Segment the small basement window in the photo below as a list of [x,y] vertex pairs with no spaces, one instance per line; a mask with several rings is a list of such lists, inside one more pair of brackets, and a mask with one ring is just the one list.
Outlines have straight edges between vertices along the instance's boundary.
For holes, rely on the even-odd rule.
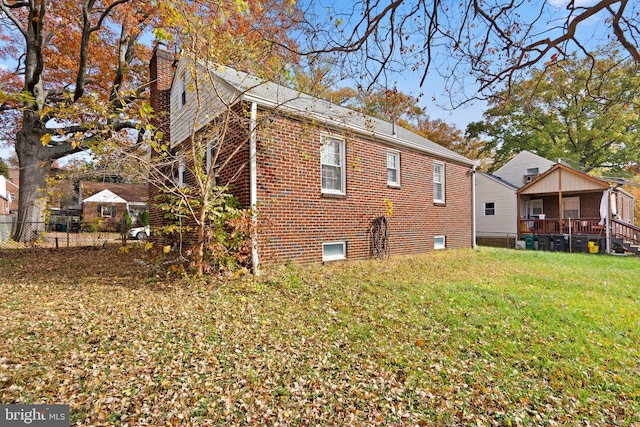
[[445,236],[435,236],[434,239],[434,249],[436,250],[445,249],[446,247],[446,243]]
[[337,241],[335,242],[328,242],[322,244],[322,258],[323,262],[327,261],[346,260],[346,243],[343,241]]

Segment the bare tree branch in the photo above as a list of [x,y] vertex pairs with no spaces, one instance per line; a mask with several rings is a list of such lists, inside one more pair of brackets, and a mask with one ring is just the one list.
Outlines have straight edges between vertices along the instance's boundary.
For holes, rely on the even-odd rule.
[[29,6],[29,2],[19,2],[12,5],[7,4],[4,0],[0,4],[0,8],[3,12],[22,34],[26,39],[27,35],[27,30],[22,24],[18,18],[9,10],[11,9],[24,8]]

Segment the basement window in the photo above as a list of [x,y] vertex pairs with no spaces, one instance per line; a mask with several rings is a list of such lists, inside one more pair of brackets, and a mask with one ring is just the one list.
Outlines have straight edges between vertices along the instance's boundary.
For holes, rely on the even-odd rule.
[[434,249],[437,250],[445,249],[446,247],[446,243],[445,236],[443,235],[439,236],[435,236],[434,239]]
[[346,260],[346,241],[337,241],[335,242],[328,242],[322,244],[322,261],[324,262],[329,261]]

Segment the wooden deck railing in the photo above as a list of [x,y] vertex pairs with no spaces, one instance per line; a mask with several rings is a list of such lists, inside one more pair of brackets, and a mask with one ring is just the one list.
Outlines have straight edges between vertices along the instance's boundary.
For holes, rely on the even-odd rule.
[[551,235],[570,234],[604,234],[605,230],[604,224],[599,226],[600,218],[579,218],[577,219],[519,219],[518,226],[519,237],[524,234],[547,234]]
[[640,245],[640,227],[614,219],[613,219],[611,223],[611,232],[614,237],[623,239],[630,242],[635,245]]

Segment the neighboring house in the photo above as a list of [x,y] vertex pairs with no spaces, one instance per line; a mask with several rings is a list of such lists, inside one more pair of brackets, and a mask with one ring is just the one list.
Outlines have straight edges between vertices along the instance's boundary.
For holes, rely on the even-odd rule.
[[516,192],[518,187],[493,175],[480,172],[476,174],[476,239],[478,244],[505,247],[515,247],[517,230],[517,201]]
[[128,211],[135,225],[141,212],[148,210],[149,190],[148,185],[101,182],[81,181],[79,187],[79,203],[82,207],[82,222],[86,224],[94,222],[99,223],[102,230],[117,230],[120,221],[124,213]]
[[[270,122],[267,126],[256,128],[255,134],[239,147],[231,167],[219,171],[219,184],[229,182],[231,174],[237,176],[231,189],[244,207],[258,207],[260,225],[253,261],[276,263],[290,261],[302,263],[365,258],[372,256],[373,223],[385,215],[389,225],[389,254],[413,254],[439,249],[472,247],[473,243],[472,181],[474,162],[394,124],[370,117],[273,83],[266,83],[242,72],[221,67],[211,67],[207,70],[215,76],[217,93],[245,119],[222,143],[228,146],[240,134],[249,135],[252,124]],[[184,73],[184,59],[174,64],[172,56],[162,50],[156,50],[151,61],[151,101],[156,114],[170,119],[170,125],[163,128],[175,151],[184,150],[189,146],[194,118],[195,94],[186,90],[191,73]],[[223,110],[213,93],[204,93],[209,122],[216,118],[210,112]],[[189,165],[182,164],[177,167],[179,182],[189,185]],[[160,224],[162,220],[152,206],[151,225]],[[204,114],[200,118],[202,127],[207,124]]]
[[7,191],[7,182],[6,178],[2,175],[0,175],[0,214],[10,214],[10,208],[11,202],[9,194]]
[[517,203],[516,190],[534,179],[551,168],[555,163],[526,150],[517,154],[508,162],[492,174],[476,173],[476,193],[475,206],[477,218],[476,231],[478,244],[507,247],[515,247],[517,236]]
[[611,223],[611,243],[630,246],[638,243],[640,232],[634,225],[634,197],[620,187],[617,181],[588,175],[561,162],[554,163],[528,152],[522,152],[495,173],[501,177],[478,173],[476,205],[478,212],[477,230],[479,243],[511,246],[529,236],[530,244],[545,249],[586,251],[588,240],[605,249],[607,236],[606,223]]
[[0,214],[8,214],[17,212],[18,206],[19,185],[15,182],[13,176],[17,177],[17,171],[10,170],[9,178],[6,178],[0,174]]

